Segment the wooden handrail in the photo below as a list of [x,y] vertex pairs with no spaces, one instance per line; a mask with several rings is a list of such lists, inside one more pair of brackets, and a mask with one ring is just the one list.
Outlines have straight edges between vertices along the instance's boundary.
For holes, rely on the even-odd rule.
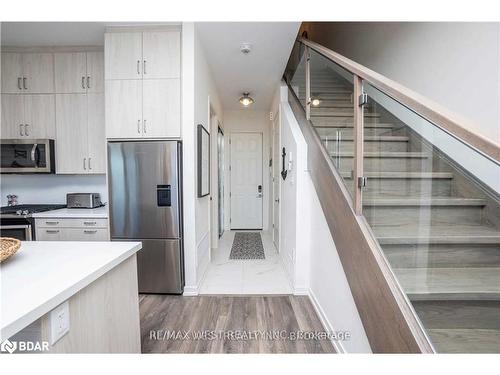
[[438,127],[472,147],[500,165],[500,144],[468,129],[475,127],[472,123],[431,100],[384,76],[331,50],[319,44],[304,38],[299,38],[298,41],[312,49],[323,56],[339,65],[353,74],[358,76],[365,80],[376,88],[412,110]]

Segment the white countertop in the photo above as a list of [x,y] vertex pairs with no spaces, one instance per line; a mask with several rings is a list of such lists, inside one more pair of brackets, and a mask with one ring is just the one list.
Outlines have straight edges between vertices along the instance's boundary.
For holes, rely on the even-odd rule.
[[142,244],[138,242],[51,242],[34,241],[22,243],[20,250],[13,256],[0,265],[0,342],[18,332],[44,315],[134,254],[142,248]]
[[43,212],[33,214],[32,217],[37,218],[108,218],[108,209],[106,205],[102,207],[94,208],[95,209],[75,208],[65,208]]

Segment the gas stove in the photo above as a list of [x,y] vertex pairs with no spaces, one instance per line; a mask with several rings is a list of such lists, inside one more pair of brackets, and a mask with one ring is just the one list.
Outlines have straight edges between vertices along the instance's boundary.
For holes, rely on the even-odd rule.
[[66,205],[60,204],[20,204],[22,205],[9,206],[5,206],[0,208],[0,216],[3,218],[12,218],[31,217],[32,214],[42,212],[60,209],[66,207]]

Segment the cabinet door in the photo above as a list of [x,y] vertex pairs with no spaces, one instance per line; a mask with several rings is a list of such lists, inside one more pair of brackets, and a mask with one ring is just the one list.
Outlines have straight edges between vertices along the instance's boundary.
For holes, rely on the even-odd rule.
[[87,94],[56,94],[56,129],[57,133],[56,154],[56,172],[59,174],[82,174],[87,173],[88,163],[88,142],[87,119]]
[[143,32],[143,75],[144,79],[171,78],[180,78],[180,32]]
[[18,53],[1,53],[1,93],[19,93],[23,91],[22,88],[22,55]]
[[55,79],[55,87],[56,93],[86,93],[86,52],[76,52],[74,53],[54,53]]
[[164,80],[143,80],[143,133],[144,137],[152,138],[163,137],[180,137],[180,79],[168,79]]
[[24,95],[25,100],[24,103],[24,120],[25,124],[24,129],[25,137],[29,139],[56,139],[55,99],[55,96],[52,94]]
[[105,79],[138,79],[142,78],[142,33],[138,32],[130,32],[126,33],[109,33],[105,34]]
[[11,139],[24,137],[24,95],[1,94],[1,107],[2,111],[1,116],[1,139]]
[[87,92],[100,93],[104,92],[104,52],[88,52],[86,57],[87,59]]
[[142,80],[106,80],[105,103],[106,134],[107,138],[138,138],[142,137]]
[[105,138],[104,105],[104,94],[100,93],[87,93],[88,107],[88,172],[94,174],[104,174],[106,170],[105,143]]
[[24,90],[22,91],[29,93],[54,93],[54,70],[53,53],[25,53],[22,58],[23,60],[23,77],[26,78],[26,82],[23,82]]

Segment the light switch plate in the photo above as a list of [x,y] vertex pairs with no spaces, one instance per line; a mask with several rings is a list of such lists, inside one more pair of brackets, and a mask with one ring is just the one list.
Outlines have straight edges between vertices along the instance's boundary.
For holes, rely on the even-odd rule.
[[51,340],[51,345],[53,345],[65,335],[69,332],[70,326],[69,307],[69,303],[70,302],[66,301],[54,309],[50,313]]

